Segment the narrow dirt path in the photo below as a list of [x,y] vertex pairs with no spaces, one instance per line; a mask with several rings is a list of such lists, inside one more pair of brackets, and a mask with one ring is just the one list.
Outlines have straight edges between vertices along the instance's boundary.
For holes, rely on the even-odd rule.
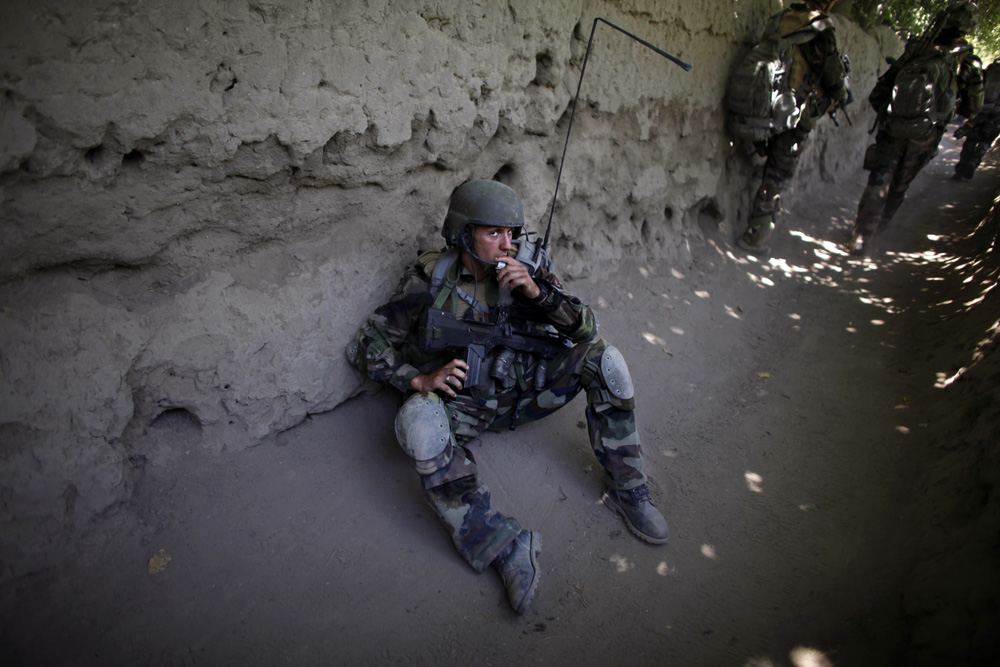
[[[975,407],[980,431],[994,434],[999,417],[989,411],[989,396],[969,398],[977,386],[947,381],[968,366],[996,318],[996,261],[976,256],[984,238],[965,239],[993,206],[1000,184],[995,152],[971,183],[950,181],[956,145],[948,138],[942,155],[922,174],[874,260],[851,259],[841,251],[864,180],[841,184],[786,212],[772,257],[760,261],[733,250],[727,234],[708,224],[704,241],[684,265],[623,266],[613,280],[569,286],[598,310],[603,335],[624,351],[640,393],[638,412],[653,490],[673,529],[668,547],[639,543],[599,501],[602,483],[582,425],[582,399],[541,424],[483,437],[474,450],[497,506],[544,535],[543,576],[535,605],[524,618],[511,614],[497,576],[473,574],[456,556],[444,532],[424,505],[412,466],[396,446],[391,421],[397,398],[389,394],[361,397],[282,434],[274,445],[209,457],[183,423],[163,423],[149,435],[174,452],[168,465],[149,464],[132,504],[97,527],[71,562],[56,576],[23,583],[17,614],[3,620],[5,665],[151,665],[798,665],[929,664],[975,645],[978,630],[971,588],[996,592],[995,578],[973,567],[976,524],[969,488],[985,488],[968,474],[978,453],[957,444]],[[957,581],[940,574],[970,573]]]

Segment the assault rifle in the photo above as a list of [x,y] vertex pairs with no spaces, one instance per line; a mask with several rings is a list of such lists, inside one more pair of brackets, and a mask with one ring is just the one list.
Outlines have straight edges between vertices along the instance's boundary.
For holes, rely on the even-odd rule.
[[552,359],[561,351],[570,346],[567,340],[557,334],[519,330],[509,321],[491,323],[459,319],[448,311],[431,308],[427,311],[425,323],[421,330],[423,350],[430,351],[454,350],[458,356],[464,354],[464,359],[468,365],[464,387],[478,386],[485,380],[482,376],[484,362],[491,351],[498,347],[530,353],[545,360]]
[[845,84],[847,91],[847,96],[841,100],[829,110],[828,115],[835,126],[839,127],[839,123],[837,119],[837,114],[838,110],[843,110],[845,118],[847,119],[849,125],[853,126],[853,122],[845,107],[853,102],[854,96],[847,76],[852,70],[851,60],[847,54],[843,54],[841,57],[845,74]]

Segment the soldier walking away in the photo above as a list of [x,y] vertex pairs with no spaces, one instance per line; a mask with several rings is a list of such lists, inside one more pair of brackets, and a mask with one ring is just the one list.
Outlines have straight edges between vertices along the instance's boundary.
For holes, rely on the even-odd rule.
[[415,460],[427,501],[447,529],[458,552],[480,574],[491,566],[499,572],[513,610],[523,614],[532,602],[538,583],[541,536],[494,508],[467,444],[484,431],[508,431],[553,413],[580,393],[586,396],[585,412],[591,446],[606,475],[603,504],[620,514],[631,531],[646,542],[663,545],[669,538],[668,524],[651,499],[634,412],[634,387],[624,358],[615,346],[596,338],[598,323],[591,308],[564,291],[539,243],[526,238],[521,200],[511,188],[493,180],[470,180],[452,193],[442,232],[448,248],[422,254],[406,272],[395,294],[368,319],[346,350],[351,363],[369,378],[400,390],[406,397],[395,419],[396,436],[403,450]]
[[973,120],[967,121],[955,131],[954,136],[958,138],[965,137],[959,160],[955,166],[954,180],[972,179],[974,173],[1000,133],[1000,59],[996,59],[983,73],[984,86],[984,99],[983,106]]
[[753,200],[747,226],[736,242],[743,249],[754,254],[767,254],[770,250],[767,242],[774,232],[782,187],[793,175],[809,134],[822,116],[844,106],[852,101],[846,78],[848,60],[838,52],[834,23],[829,13],[838,0],[807,0],[771,17],[758,45],[744,58],[731,75],[726,91],[727,125],[732,135],[753,145],[758,154],[765,157],[762,181]]
[[863,167],[870,172],[867,185],[860,199],[854,228],[848,250],[854,255],[864,255],[872,237],[887,225],[903,202],[908,187],[921,170],[936,156],[944,130],[956,113],[970,119],[974,118],[983,104],[983,83],[981,65],[965,38],[973,34],[978,22],[978,5],[966,0],[955,0],[941,11],[923,35],[908,42],[904,52],[878,80],[868,99],[878,114],[873,130],[877,129],[876,142],[866,150]]

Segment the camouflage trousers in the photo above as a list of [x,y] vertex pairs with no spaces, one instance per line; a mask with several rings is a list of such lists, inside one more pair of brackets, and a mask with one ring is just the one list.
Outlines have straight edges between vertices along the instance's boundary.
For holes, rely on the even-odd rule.
[[518,521],[499,512],[492,506],[488,487],[479,479],[475,462],[470,451],[463,446],[486,430],[501,431],[533,422],[553,413],[568,403],[581,392],[587,392],[586,416],[590,441],[597,459],[607,472],[612,485],[620,489],[631,489],[646,483],[635,417],[630,405],[623,409],[604,401],[597,376],[597,365],[607,343],[601,340],[594,343],[578,345],[567,350],[548,362],[545,383],[540,391],[533,388],[533,367],[523,387],[476,399],[463,394],[444,401],[455,445],[451,461],[446,467],[422,478],[427,500],[449,532],[455,546],[464,559],[478,572],[484,571],[501,551],[511,542],[521,529]]
[[757,191],[752,204],[750,219],[759,219],[766,216],[772,219],[776,213],[778,198],[785,182],[794,175],[798,161],[812,128],[806,129],[801,125],[776,135],[769,139],[765,150],[766,160],[763,170],[762,182]]
[[918,174],[938,154],[938,145],[943,133],[943,128],[937,128],[929,137],[919,140],[894,138],[886,130],[880,130],[873,145],[866,152],[864,166],[870,172],[867,184],[859,202],[855,226],[855,232],[867,238],[884,228],[895,214],[904,199],[907,189]]
[[980,164],[982,159],[988,151],[1000,133],[1000,114],[994,114],[984,118],[976,118],[974,127],[969,131],[963,144],[959,159],[955,166],[956,174],[970,180]]

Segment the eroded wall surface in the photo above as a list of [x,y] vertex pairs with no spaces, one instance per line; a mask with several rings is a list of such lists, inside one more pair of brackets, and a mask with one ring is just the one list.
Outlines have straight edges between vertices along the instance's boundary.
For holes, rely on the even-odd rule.
[[[0,34],[0,378],[0,486],[3,504],[0,549],[4,580],[35,567],[90,519],[128,498],[135,465],[167,465],[182,452],[165,451],[143,436],[167,420],[187,422],[191,447],[240,448],[260,444],[312,413],[333,409],[361,386],[342,349],[372,304],[385,298],[416,249],[441,247],[439,228],[451,189],[469,178],[499,178],[521,193],[530,227],[546,226],[588,40],[595,31],[556,201],[551,253],[568,279],[600,280],[623,258],[661,263],[682,258],[701,240],[701,224],[719,224],[739,232],[750,192],[751,161],[729,143],[720,102],[728,72],[781,3],[776,0],[494,1],[211,1],[39,0],[4,3]],[[815,132],[787,198],[859,169],[871,116],[856,104],[853,127],[824,125]],[[884,62],[879,40],[838,18],[842,47],[852,54],[855,94],[863,100]],[[693,65],[689,73],[605,24],[594,24],[598,15]]]

